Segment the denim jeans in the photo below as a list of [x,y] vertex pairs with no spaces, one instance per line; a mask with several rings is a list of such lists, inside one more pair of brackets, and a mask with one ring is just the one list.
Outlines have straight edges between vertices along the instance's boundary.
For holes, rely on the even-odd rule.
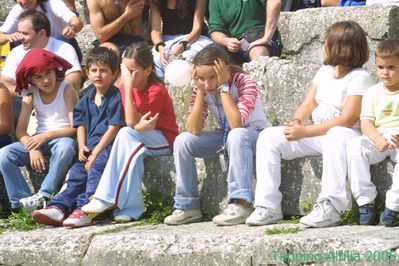
[[[187,132],[181,133],[176,139],[174,145],[174,158],[176,170],[176,191],[174,208],[182,210],[187,210],[200,209],[200,200],[198,188],[197,173],[195,158],[212,158],[217,157],[216,150],[223,142],[223,131],[201,132],[198,136]],[[253,201],[252,185],[253,171],[253,164],[257,139],[259,131],[249,128],[235,128],[230,131],[228,135],[226,146],[229,158],[229,165],[227,177],[228,189],[228,199],[230,202],[235,199],[243,199],[250,203]]]
[[[32,194],[21,172],[20,167],[25,166],[30,164],[29,152],[25,148],[20,142],[16,142],[0,149],[0,172],[2,173],[7,192],[12,208],[17,208],[20,206],[19,199],[30,196]],[[76,147],[74,139],[67,137],[63,137],[50,140],[50,141],[42,145],[40,149],[44,155],[51,155],[48,167],[48,172],[41,185],[39,192],[46,197],[50,197],[53,193],[57,192],[60,185],[74,160],[76,153]]]
[[55,205],[67,216],[76,209],[81,209],[81,207],[89,202],[89,198],[94,194],[96,190],[111,151],[112,145],[107,145],[98,155],[92,164],[88,172],[85,171],[85,163],[78,161],[72,166],[69,172],[69,176],[67,180],[65,180],[64,184],[59,193],[50,201],[49,205]]
[[144,171],[144,158],[147,156],[163,156],[170,155],[171,151],[168,142],[160,130],[152,130],[139,133],[133,129],[128,127],[123,127],[118,133],[114,142],[110,155],[99,184],[93,197],[115,205],[119,208],[114,211],[114,215],[127,215],[137,220],[145,210],[144,203],[141,191],[141,182]]

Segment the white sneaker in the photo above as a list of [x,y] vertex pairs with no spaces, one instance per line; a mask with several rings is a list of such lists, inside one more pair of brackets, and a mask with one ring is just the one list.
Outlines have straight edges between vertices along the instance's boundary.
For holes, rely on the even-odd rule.
[[173,211],[173,213],[165,218],[164,223],[168,225],[179,225],[198,221],[202,218],[202,214],[200,210],[190,210],[186,211],[180,210],[176,209],[178,210]]
[[228,205],[228,206],[222,213],[214,217],[212,221],[216,224],[221,225],[232,225],[243,224],[250,215],[252,211],[252,208],[246,208],[243,206],[237,203],[232,203]]
[[105,211],[110,209],[115,206],[114,205],[108,202],[95,198],[93,198],[89,203],[83,206],[82,206],[81,210],[86,213],[93,213],[97,214],[105,212]]
[[121,215],[115,215],[114,217],[114,221],[118,223],[124,223],[129,222],[133,220],[133,218],[129,216],[124,214],[119,214]]
[[32,217],[35,221],[36,223],[40,224],[58,226],[62,226],[63,220],[64,222],[65,217],[64,213],[59,209],[55,206],[53,205],[39,210],[35,210],[32,214]]
[[23,208],[25,208],[32,211],[40,208],[46,208],[46,203],[47,205],[46,199],[42,194],[38,193],[29,197],[23,198],[22,197],[19,201]]
[[245,223],[249,225],[264,225],[271,224],[275,223],[283,218],[283,217],[282,213],[276,213],[267,208],[258,206],[254,211],[253,211],[251,215],[247,218]]
[[63,221],[63,226],[67,228],[76,228],[81,227],[88,226],[93,224],[92,219],[89,218],[82,210],[76,209],[70,214],[68,218]]
[[300,219],[300,223],[304,224],[311,227],[326,227],[338,225],[341,220],[341,218],[340,214],[335,208],[329,200],[326,200],[316,204],[315,205],[311,213],[305,216]]

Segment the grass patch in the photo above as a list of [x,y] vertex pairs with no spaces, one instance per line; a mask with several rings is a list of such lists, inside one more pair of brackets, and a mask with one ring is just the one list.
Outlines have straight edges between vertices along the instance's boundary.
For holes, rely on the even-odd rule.
[[0,234],[7,230],[14,231],[18,230],[21,231],[26,231],[36,229],[42,227],[42,226],[37,224],[33,219],[31,215],[31,211],[24,209],[20,209],[18,212],[4,213],[1,215],[2,217],[0,220]]
[[141,219],[141,221],[135,224],[136,226],[140,225],[157,224],[162,223],[166,216],[171,215],[173,207],[173,200],[174,190],[170,195],[165,195],[157,191],[151,189],[147,189],[142,191],[144,200],[144,203],[146,210]]
[[277,126],[279,125],[279,121],[276,113],[272,112],[268,112],[267,114],[267,118],[270,122],[272,125],[273,126]]
[[307,215],[308,214],[311,212],[313,208],[313,204],[310,202],[303,202],[301,206],[302,211]]
[[295,215],[288,217],[288,219],[284,219],[277,222],[277,224],[298,224],[299,222],[300,217]]
[[274,228],[267,229],[266,232],[267,235],[284,234],[288,234],[297,233],[303,230],[297,227],[289,228],[278,227],[274,227]]

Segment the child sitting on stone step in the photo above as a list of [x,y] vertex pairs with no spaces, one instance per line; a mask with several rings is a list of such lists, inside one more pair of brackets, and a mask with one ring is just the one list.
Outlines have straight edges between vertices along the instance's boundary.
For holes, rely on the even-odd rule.
[[87,216],[80,208],[89,202],[89,197],[93,195],[97,187],[111,151],[113,141],[120,128],[124,123],[120,93],[118,89],[113,85],[113,81],[117,73],[119,66],[119,60],[115,53],[108,48],[102,47],[98,47],[91,50],[87,55],[86,64],[88,68],[88,77],[92,83],[87,90],[87,92],[74,108],[73,117],[73,125],[77,130],[77,139],[79,151],[78,156],[78,161],[74,164],[70,170],[68,179],[65,182],[62,189],[50,202],[48,207],[33,212],[32,216],[37,223],[58,226],[62,226],[72,228],[86,226],[92,224],[92,219]]
[[[370,165],[379,163],[389,157],[394,161],[398,163],[399,155],[398,151],[399,143],[399,40],[385,40],[380,43],[375,53],[375,59],[377,67],[377,74],[380,82],[368,90],[364,95],[362,102],[362,108],[360,117],[363,136],[356,138],[349,143],[347,148],[348,164],[348,176],[351,181],[351,187],[353,196],[359,206],[359,223],[363,225],[370,225],[375,224],[375,217],[376,213],[374,201],[377,195],[377,191],[375,185],[371,182]],[[399,165],[396,164],[393,175],[391,188],[387,191],[385,203],[386,207],[380,217],[380,222],[386,226],[393,226],[397,225],[397,216],[399,213]]]
[[[76,131],[72,126],[72,119],[73,107],[78,100],[78,96],[72,85],[64,79],[65,73],[72,65],[62,58],[51,52],[43,49],[34,49],[27,53],[19,65],[16,72],[16,91],[29,90],[22,100],[22,106],[16,128],[16,136],[19,141],[3,147],[0,151],[0,170],[2,174],[12,208],[24,207],[32,210],[42,206],[51,195],[57,192],[75,157],[76,152],[75,141]],[[48,173],[44,179],[37,194],[32,196],[28,185],[23,176],[19,167],[29,165],[35,171],[42,173],[48,168]],[[28,124],[33,108],[37,119],[37,127],[36,132],[33,136],[27,135]],[[28,82],[32,85],[28,89]],[[50,161],[46,162],[49,155]]]
[[281,206],[282,194],[279,190],[281,182],[281,159],[289,160],[307,156],[323,156],[323,167],[321,192],[311,213],[301,218],[299,222],[312,227],[323,227],[337,225],[341,220],[341,212],[347,209],[348,201],[345,184],[347,173],[346,145],[348,141],[360,135],[358,123],[361,106],[361,99],[364,92],[367,88],[374,84],[374,80],[362,66],[369,60],[369,50],[365,32],[355,21],[342,21],[331,25],[326,31],[323,42],[324,65],[319,69],[315,76],[305,99],[295,112],[293,117],[287,126],[267,128],[260,133],[256,149],[256,163],[257,181],[255,195],[255,210],[245,222],[250,225],[262,225],[274,223],[283,218]]

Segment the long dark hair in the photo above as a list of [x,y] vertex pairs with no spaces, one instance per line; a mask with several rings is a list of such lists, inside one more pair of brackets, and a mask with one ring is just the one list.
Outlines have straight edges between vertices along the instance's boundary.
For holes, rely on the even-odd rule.
[[218,59],[222,60],[225,64],[230,66],[231,74],[232,75],[238,72],[240,73],[244,73],[243,69],[242,68],[238,66],[233,64],[231,59],[227,53],[226,53],[220,49],[213,46],[207,46],[198,53],[194,58],[192,63],[195,67],[203,65],[208,66],[213,66],[215,65],[214,61]]
[[[181,17],[184,17],[191,13],[195,8],[196,4],[196,1],[194,0],[176,0],[176,9]],[[157,10],[161,11],[161,3],[165,2],[163,1],[167,2],[167,0],[151,0],[152,3]]]
[[147,43],[148,42],[141,41],[143,42],[137,42],[129,45],[126,49],[121,58],[125,58],[132,59],[141,67],[145,69],[149,67],[152,67],[152,71],[150,75],[148,77],[148,81],[158,82],[159,83],[163,84],[163,81],[155,74],[154,69],[153,55]]

